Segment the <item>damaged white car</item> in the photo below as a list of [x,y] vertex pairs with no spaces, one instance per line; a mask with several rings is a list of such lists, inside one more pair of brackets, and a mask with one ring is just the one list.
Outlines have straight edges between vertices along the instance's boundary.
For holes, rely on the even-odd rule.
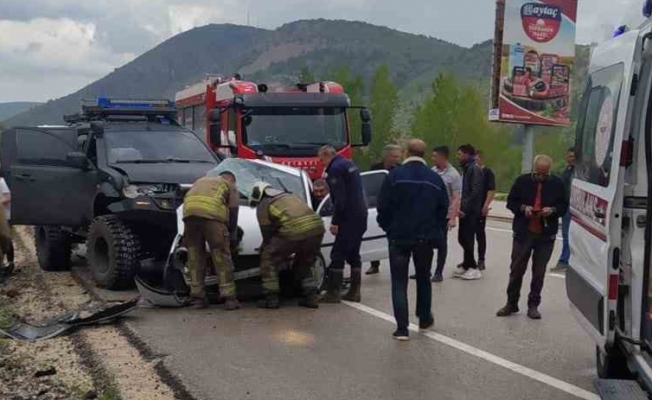
[[[326,227],[330,226],[332,214],[332,204],[329,196],[316,207],[312,202],[312,184],[307,173],[299,169],[258,160],[233,159],[225,159],[219,166],[210,171],[207,175],[218,175],[223,172],[230,171],[236,176],[238,190],[240,194],[240,206],[238,222],[241,237],[238,252],[234,257],[234,277],[238,285],[238,292],[241,293],[244,280],[259,283],[259,251],[262,241],[262,236],[256,216],[256,209],[249,206],[248,201],[251,189],[256,182],[263,181],[269,183],[276,189],[292,193],[299,196],[321,216]],[[373,171],[362,174],[362,180],[369,209],[368,218],[368,228],[364,236],[361,248],[361,257],[363,262],[388,259],[386,236],[376,221],[377,212],[376,207],[377,199],[387,171]],[[175,270],[180,270],[189,284],[189,276],[187,251],[183,242],[184,230],[183,205],[177,210],[178,232],[173,242],[165,269],[166,282],[170,282],[169,278]],[[327,230],[322,246],[322,250],[314,269],[314,276],[319,286],[323,285],[330,262],[330,254],[334,241],[334,236]],[[279,275],[283,292],[293,288],[295,284],[290,259],[286,265],[280,268]],[[217,287],[217,278],[209,257],[207,258],[206,286]]]

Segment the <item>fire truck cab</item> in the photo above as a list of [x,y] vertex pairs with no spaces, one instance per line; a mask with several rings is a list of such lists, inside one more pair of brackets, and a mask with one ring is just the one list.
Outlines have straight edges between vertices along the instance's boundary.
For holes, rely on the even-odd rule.
[[[371,140],[371,117],[369,111],[362,107],[351,107],[350,100],[339,83],[331,82],[320,82],[312,84],[298,84],[296,88],[271,90],[267,85],[244,81],[238,75],[227,79],[217,76],[208,76],[201,82],[177,93],[175,100],[178,110],[179,123],[194,130],[215,151],[229,157],[264,160],[288,165],[306,170],[313,180],[322,176],[323,169],[316,155],[318,148],[326,144],[333,145],[343,157],[352,158],[352,147],[368,145]],[[354,144],[347,114],[348,109],[360,109],[362,143]]]
[[652,0],[646,0],[644,9],[646,21],[636,28],[620,27],[612,39],[594,48],[579,114],[576,147],[577,162],[571,191],[570,266],[566,276],[567,293],[576,319],[596,344],[596,364],[599,377],[596,386],[601,395],[611,399],[647,399],[645,392],[652,393],[652,200],[652,80]]

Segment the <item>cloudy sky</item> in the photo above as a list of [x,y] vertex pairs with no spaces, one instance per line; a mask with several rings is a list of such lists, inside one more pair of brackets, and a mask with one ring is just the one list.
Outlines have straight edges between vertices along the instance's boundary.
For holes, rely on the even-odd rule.
[[[320,18],[361,20],[402,30],[436,37],[466,46],[489,39],[493,35],[494,0],[199,0],[0,0],[0,101],[44,101],[70,93],[112,71],[155,45],[180,32],[209,23],[223,23],[248,24],[273,29],[284,23],[299,19]],[[629,14],[639,16],[643,0],[579,0],[578,42],[583,43],[600,40]]]

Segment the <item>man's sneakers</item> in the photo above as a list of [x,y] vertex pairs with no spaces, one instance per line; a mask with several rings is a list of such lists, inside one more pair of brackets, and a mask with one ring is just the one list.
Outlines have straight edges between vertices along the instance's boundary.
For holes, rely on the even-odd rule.
[[462,264],[459,264],[456,269],[453,273],[453,277],[459,278],[460,277],[466,273],[467,271],[463,266]]
[[484,271],[486,268],[486,264],[484,260],[479,260],[478,263],[478,268],[480,271]]
[[519,312],[519,310],[518,306],[507,304],[496,313],[497,318],[498,317],[506,317]]
[[437,271],[431,281],[436,283],[443,282],[443,277],[442,273],[438,272]]
[[534,320],[540,320],[542,317],[540,312],[539,312],[537,307],[529,307],[527,314],[528,317]]
[[365,274],[367,275],[371,275],[378,274],[379,272],[379,263],[377,264],[376,262],[372,262],[371,266],[366,270]]
[[475,268],[469,268],[469,269],[465,271],[465,273],[457,277],[461,278],[459,279],[468,280],[478,280],[482,278],[482,275],[479,269]]
[[425,331],[431,329],[434,325],[435,321],[431,314],[430,318],[423,320],[420,319],[419,322],[419,330],[421,331]]
[[395,340],[402,341],[409,341],[409,331],[405,330],[406,331],[400,330],[396,330],[392,335]]
[[561,261],[559,261],[555,267],[551,268],[550,272],[562,272],[567,270],[569,266],[569,264],[565,262]]

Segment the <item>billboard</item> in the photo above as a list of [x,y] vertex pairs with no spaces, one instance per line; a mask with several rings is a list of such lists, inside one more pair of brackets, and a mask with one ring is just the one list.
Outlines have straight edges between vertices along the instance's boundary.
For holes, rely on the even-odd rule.
[[571,79],[575,58],[575,41],[577,6],[578,0],[497,0],[496,35],[494,46],[494,61],[492,87],[492,108],[489,113],[489,119],[493,121],[533,125],[566,126],[570,124],[571,88]]

